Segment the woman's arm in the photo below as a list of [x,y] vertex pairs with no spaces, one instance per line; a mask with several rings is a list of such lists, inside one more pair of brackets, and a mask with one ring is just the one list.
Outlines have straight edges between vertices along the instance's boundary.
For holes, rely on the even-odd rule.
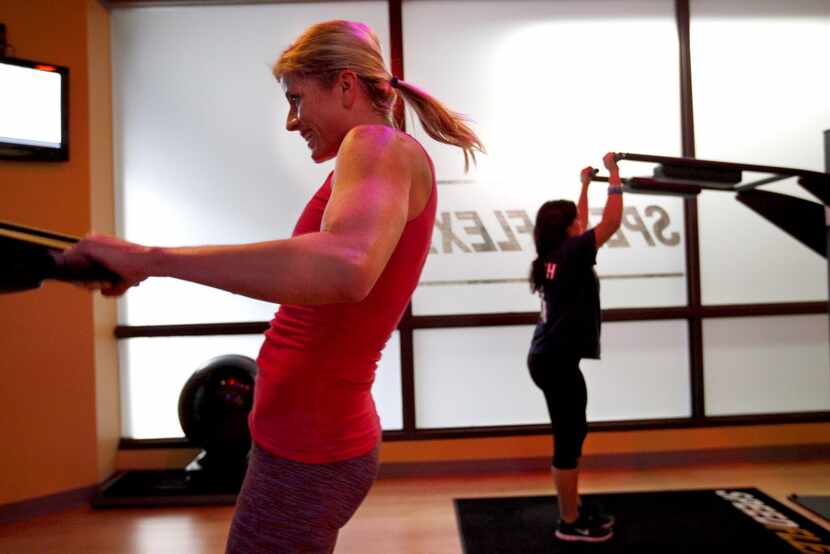
[[609,181],[608,194],[601,221],[594,229],[597,250],[619,229],[621,223],[623,203],[622,186],[614,152],[609,152],[603,158],[603,162],[605,166],[609,171]]
[[333,192],[325,211],[321,231],[286,239],[240,245],[171,248],[147,247],[108,237],[89,237],[66,253],[63,262],[69,264],[92,260],[103,265],[122,277],[123,281],[114,285],[100,284],[104,295],[120,295],[149,276],[174,277],[270,302],[312,304],[359,301],[369,293],[395,248],[406,223],[411,181],[411,152],[393,129],[379,126],[363,126],[349,131],[340,148],[335,169]]
[[581,191],[577,206],[577,216],[582,230],[587,230],[588,228],[589,213],[588,206],[588,190],[594,171],[592,167],[589,166],[582,169],[580,173],[581,185]]

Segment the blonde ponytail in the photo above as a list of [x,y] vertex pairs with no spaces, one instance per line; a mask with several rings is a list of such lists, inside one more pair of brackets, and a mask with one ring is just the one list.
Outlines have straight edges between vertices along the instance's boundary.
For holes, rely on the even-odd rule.
[[394,124],[393,111],[398,95],[413,108],[426,133],[433,139],[463,149],[465,161],[465,171],[469,170],[469,159],[476,161],[475,152],[485,153],[483,143],[471,128],[467,125],[465,117],[449,110],[439,101],[418,87],[393,77],[385,67],[378,38],[372,29],[365,24],[342,20],[336,20],[316,24],[309,28],[291,45],[282,53],[273,70],[274,76],[279,80],[290,74],[315,77],[325,86],[333,86],[339,72],[348,69],[354,71],[359,78],[375,111]]
[[475,164],[475,152],[486,153],[482,142],[472,129],[468,126],[466,117],[450,110],[442,103],[423,90],[409,83],[395,79],[397,90],[406,103],[412,107],[426,133],[435,140],[447,144],[461,148],[464,154],[465,162],[465,173],[469,168],[470,157]]

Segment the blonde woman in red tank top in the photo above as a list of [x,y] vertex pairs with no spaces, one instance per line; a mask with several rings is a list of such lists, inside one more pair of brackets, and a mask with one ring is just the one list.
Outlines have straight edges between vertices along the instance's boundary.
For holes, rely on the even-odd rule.
[[99,263],[121,277],[117,283],[93,283],[106,296],[119,296],[148,277],[166,276],[186,280],[281,305],[266,336],[260,355],[254,407],[249,420],[254,444],[228,539],[227,552],[332,552],[338,532],[364,499],[377,473],[380,426],[370,391],[381,350],[395,328],[415,287],[429,249],[437,201],[434,170],[425,150],[411,137],[396,129],[393,108],[400,97],[415,111],[430,138],[462,148],[466,165],[484,145],[462,119],[420,88],[392,76],[384,64],[377,35],[364,23],[331,21],[311,26],[281,54],[273,70],[290,106],[285,129],[298,133],[307,144],[314,162],[336,159],[334,171],[308,203],[290,238],[240,245],[163,248],[134,244],[112,237],[91,235],[57,258],[58,263],[76,267]]

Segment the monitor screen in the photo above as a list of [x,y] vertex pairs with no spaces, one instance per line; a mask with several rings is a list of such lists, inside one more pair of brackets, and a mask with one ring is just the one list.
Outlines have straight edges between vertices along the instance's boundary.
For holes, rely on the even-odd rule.
[[63,161],[68,159],[68,68],[12,58],[0,58],[0,159],[39,160]]

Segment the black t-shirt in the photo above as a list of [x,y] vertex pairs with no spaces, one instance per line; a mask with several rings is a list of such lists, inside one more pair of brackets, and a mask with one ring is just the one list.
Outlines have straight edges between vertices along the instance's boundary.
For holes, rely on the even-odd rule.
[[545,266],[545,275],[542,292],[542,308],[529,351],[534,354],[551,353],[569,354],[585,358],[600,358],[600,335],[601,317],[599,297],[599,282],[593,267],[596,263],[596,242],[594,230],[592,229],[580,235],[566,239]]

